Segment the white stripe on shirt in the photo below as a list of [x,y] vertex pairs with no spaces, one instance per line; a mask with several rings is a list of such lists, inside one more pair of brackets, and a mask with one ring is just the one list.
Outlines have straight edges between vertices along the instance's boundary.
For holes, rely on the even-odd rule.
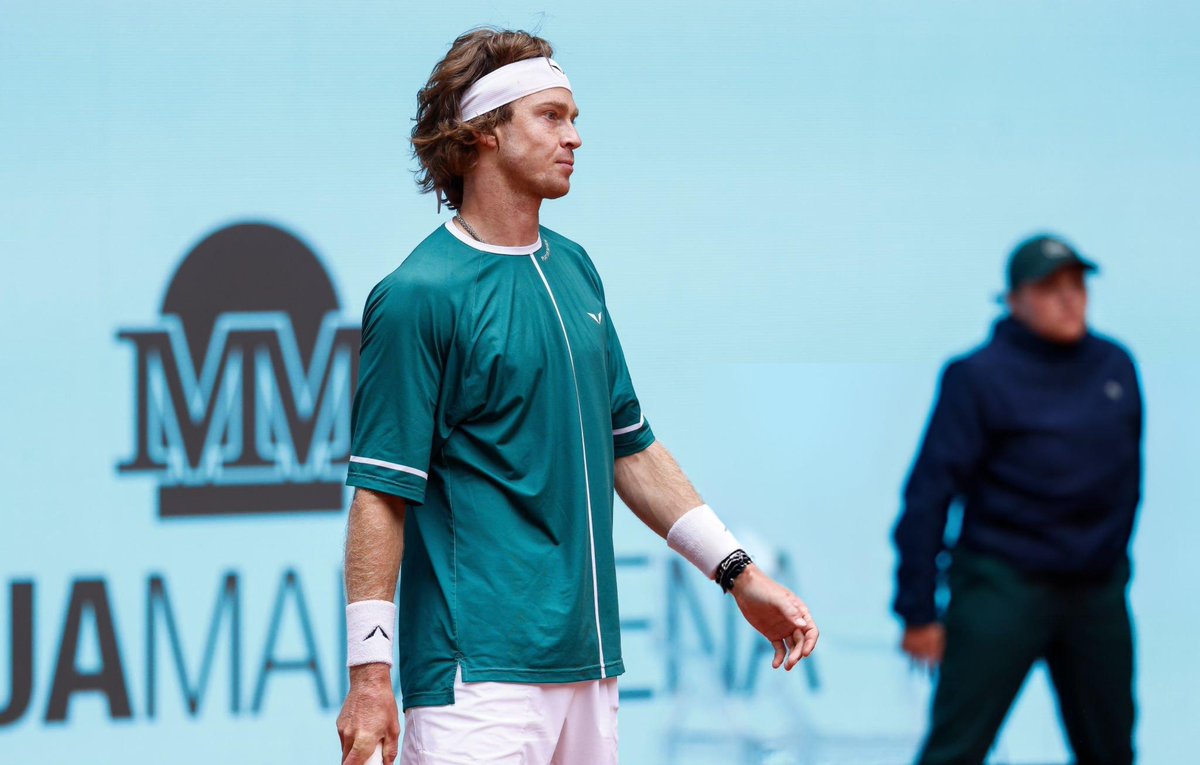
[[360,463],[384,468],[396,471],[415,475],[423,479],[428,480],[428,476],[427,472],[411,467],[381,460],[370,458],[355,456],[351,456],[348,460],[352,463]]
[[634,425],[613,430],[613,436],[617,436],[636,431],[642,428],[645,422],[644,413],[640,418],[638,422]]

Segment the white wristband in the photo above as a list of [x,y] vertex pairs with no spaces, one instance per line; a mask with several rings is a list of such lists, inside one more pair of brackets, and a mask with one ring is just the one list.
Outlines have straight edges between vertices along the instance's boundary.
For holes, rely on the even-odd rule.
[[396,608],[393,602],[378,600],[365,600],[348,604],[346,608],[348,667],[371,663],[384,663],[390,666],[393,664],[393,637],[396,621]]
[[698,568],[708,579],[715,579],[717,568],[726,557],[742,546],[709,506],[705,504],[688,511],[673,524],[667,535],[668,545]]

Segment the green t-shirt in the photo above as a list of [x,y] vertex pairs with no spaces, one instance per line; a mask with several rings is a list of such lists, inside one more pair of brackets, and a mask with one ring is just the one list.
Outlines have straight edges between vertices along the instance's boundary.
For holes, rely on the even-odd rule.
[[400,266],[373,289],[364,311],[360,371],[353,413],[353,443],[347,484],[405,498],[408,503],[400,589],[399,668],[404,707],[451,704],[456,666],[465,681],[552,683],[598,679],[622,673],[612,529],[614,459],[642,451],[655,439],[641,411],[596,270],[582,247],[544,228],[538,243],[525,247],[494,247],[472,241],[449,222],[426,238]]

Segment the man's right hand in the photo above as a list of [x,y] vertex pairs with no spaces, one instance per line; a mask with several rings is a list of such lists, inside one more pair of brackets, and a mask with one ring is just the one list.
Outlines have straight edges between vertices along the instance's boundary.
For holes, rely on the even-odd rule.
[[342,747],[343,765],[365,765],[379,743],[383,743],[384,764],[391,765],[398,755],[400,729],[397,706],[391,679],[390,668],[387,664],[373,663],[350,667],[350,689],[337,721],[337,728]]
[[914,663],[924,669],[933,670],[940,664],[943,658],[945,649],[945,628],[939,622],[930,624],[906,627],[902,641],[902,650],[911,658]]

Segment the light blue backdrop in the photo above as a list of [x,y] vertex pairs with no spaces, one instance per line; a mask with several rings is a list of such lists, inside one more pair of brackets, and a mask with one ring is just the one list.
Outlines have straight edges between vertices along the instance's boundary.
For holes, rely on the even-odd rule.
[[[1044,227],[1064,233],[1104,268],[1093,284],[1093,324],[1125,341],[1140,358],[1148,410],[1146,497],[1134,547],[1141,762],[1166,765],[1190,758],[1200,673],[1195,653],[1198,516],[1195,480],[1200,270],[1195,259],[1200,169],[1200,12],[1193,3],[1008,2],[1004,3],[558,3],[542,12],[523,3],[277,2],[0,2],[0,514],[0,705],[10,691],[10,583],[34,582],[34,697],[18,721],[0,727],[0,764],[83,758],[84,762],[337,762],[334,722],[342,688],[338,570],[344,513],[159,520],[153,479],[116,474],[133,449],[133,363],[118,329],[153,324],[176,264],[207,233],[236,221],[269,221],[302,237],[330,270],[347,322],[354,322],[369,288],[441,220],[432,199],[415,193],[406,145],[415,92],[456,34],[478,23],[541,29],[575,84],[583,141],[571,196],[545,206],[543,222],[585,244],[601,269],[640,395],[656,430],[714,506],[808,600],[824,631],[808,673],[772,674],[746,632],[727,632],[721,599],[692,572],[674,568],[661,543],[617,507],[626,657],[621,748],[625,762],[901,763],[920,738],[930,685],[897,653],[898,627],[888,612],[893,558],[888,539],[900,488],[944,359],[982,340],[994,316],[1004,253],[1020,236]],[[105,583],[132,713],[114,721],[102,694],[75,694],[63,723],[45,720],[73,581]],[[236,714],[229,687],[230,653],[222,631],[197,713],[188,713],[161,621],[148,640],[149,580],[159,574],[169,589],[190,684],[196,683],[224,572],[237,573],[242,614]],[[1041,762],[1067,759],[1044,675],[1034,674],[993,754],[1000,761]],[[97,615],[85,609],[75,666],[83,674],[100,666]],[[315,659],[315,670],[262,668],[265,656]],[[146,685],[150,654],[157,657],[156,711]]]

